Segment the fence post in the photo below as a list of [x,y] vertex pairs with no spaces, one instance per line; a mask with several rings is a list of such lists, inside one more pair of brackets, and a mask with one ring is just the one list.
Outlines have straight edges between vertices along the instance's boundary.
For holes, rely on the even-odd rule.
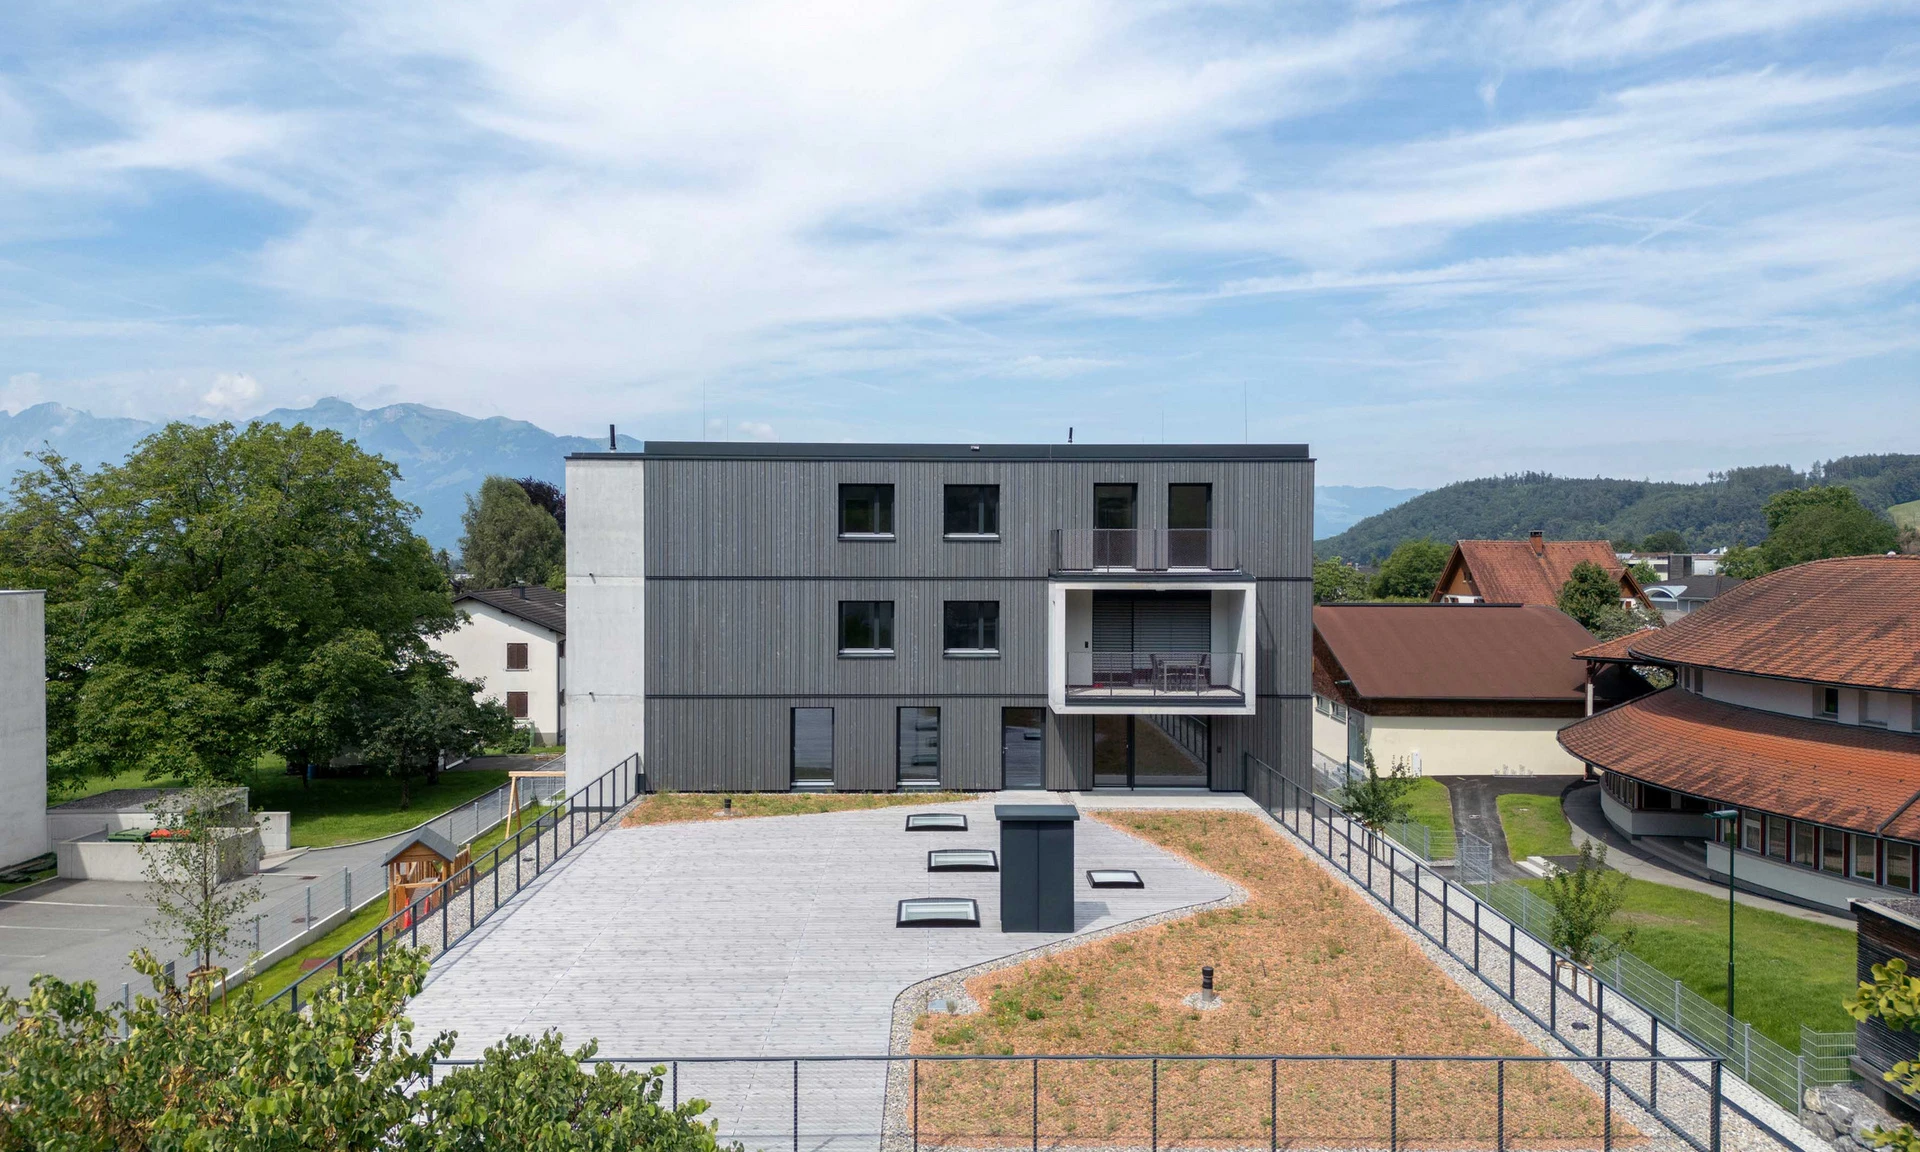
[[1508,944],[1509,966],[1509,1000],[1514,999],[1517,994],[1517,954],[1516,950],[1517,938],[1515,926],[1509,920],[1509,940]]
[[1720,1152],[1720,1062],[1715,1060],[1711,1074],[1713,1081],[1713,1098],[1707,1102],[1707,1108],[1713,1109],[1713,1116],[1707,1125],[1707,1152]]
[[912,1152],[918,1152],[919,1148],[918,1132],[920,1071],[920,1062],[916,1059],[911,1062],[912,1072]]
[[[1742,1058],[1743,1074],[1744,1079],[1751,1080],[1751,1041],[1752,1027],[1750,1023],[1743,1022]],[[1796,1108],[1800,1105],[1796,1102]]]
[[1676,1027],[1683,1027],[1681,1011],[1682,1003],[1682,985],[1680,980],[1674,978],[1673,986],[1674,1023]]
[[305,887],[305,917],[304,921],[309,931],[313,928],[313,892],[311,884]]
[[1479,909],[1481,905],[1477,899],[1473,904],[1473,967],[1477,976],[1481,966],[1481,933]]
[[1398,1152],[1398,1124],[1397,1111],[1398,1089],[1398,1061],[1393,1059],[1389,1063],[1390,1073],[1389,1096],[1390,1120],[1390,1152]]
[[1549,963],[1550,986],[1549,995],[1549,1031],[1557,1034],[1557,1017],[1558,979],[1559,965],[1557,956],[1549,952]]
[[1496,1152],[1505,1152],[1505,1116],[1504,1111],[1505,1089],[1505,1060],[1496,1061]]
[[1612,1101],[1613,1081],[1611,1070],[1611,1061],[1602,1061],[1603,1081],[1603,1147],[1607,1152],[1611,1152],[1613,1145]]
[[793,1060],[792,1077],[793,1101],[793,1115],[792,1144],[793,1152],[799,1152],[799,1060]]
[[352,894],[351,873],[349,869],[343,867],[342,871],[343,885],[343,905],[346,911],[351,912],[352,908]]
[[1658,1016],[1652,1016],[1653,1032],[1652,1055],[1654,1059],[1649,1065],[1649,1112],[1658,1115],[1658,1073],[1660,1065],[1658,1046]]
[[1158,1058],[1151,1061],[1151,1129],[1150,1144],[1151,1152],[1158,1152]]
[[1031,1083],[1033,1104],[1032,1117],[1032,1138],[1031,1142],[1032,1152],[1038,1152],[1039,1100],[1039,1061],[1036,1057],[1032,1062],[1031,1071]]

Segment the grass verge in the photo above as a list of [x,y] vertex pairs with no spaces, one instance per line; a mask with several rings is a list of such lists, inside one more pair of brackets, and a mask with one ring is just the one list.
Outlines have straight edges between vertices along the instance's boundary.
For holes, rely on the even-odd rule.
[[723,800],[732,799],[732,818],[812,814],[936,803],[954,803],[978,798],[973,794],[953,792],[873,793],[706,793],[663,792],[644,798],[622,823],[627,827],[723,818]]
[[[914,1022],[912,1051],[922,1053],[1318,1053],[1515,1055],[1534,1052],[1522,1038],[1440,973],[1381,915],[1249,814],[1216,811],[1102,812],[1095,817],[1157,844],[1247,888],[1249,901],[1113,937],[969,980],[968,992],[984,1009],[964,1017],[923,1015]],[[1386,1143],[1386,1066],[1333,1063],[1288,1066],[1279,1082],[1278,1131],[1267,1128],[1270,1084],[1265,1063],[1165,1064],[1158,1083],[1159,1136],[1164,1143],[1283,1140],[1305,1145]],[[1040,1094],[1040,1125],[1068,1142],[1145,1143],[1149,1067],[1122,1061],[1047,1066]],[[922,1129],[960,1142],[1018,1136],[1032,1120],[1031,1069],[1022,1066],[931,1066],[921,1072]],[[1427,1064],[1400,1069],[1400,1138],[1457,1141],[1493,1136],[1492,1066]],[[1601,1129],[1601,1104],[1561,1068],[1513,1066],[1507,1070],[1507,1135],[1516,1139],[1591,1139]],[[1203,964],[1214,965],[1222,1006],[1203,1013],[1185,1004]]]
[[1564,815],[1558,796],[1514,793],[1495,797],[1501,823],[1512,860],[1518,861],[1534,855],[1545,856],[1571,855],[1577,851],[1571,840],[1571,826]]
[[[1854,1023],[1839,1005],[1855,991],[1855,933],[1769,910],[1737,905],[1735,914],[1736,1016],[1792,1052],[1799,1049],[1801,1025],[1823,1032],[1852,1031]],[[1716,1005],[1725,1006],[1727,949],[1727,901],[1713,896],[1631,878],[1627,881],[1627,901],[1618,923],[1635,931],[1629,950]],[[1528,882],[1538,892],[1540,882]]]
[[[302,975],[301,962],[310,959],[329,959],[377,927],[388,915],[385,899],[375,902],[290,956],[257,973],[243,988],[251,990],[251,994],[263,1000],[283,990]],[[324,972],[304,985],[302,994],[322,986],[333,977]]]
[[1441,781],[1433,778],[1420,778],[1408,795],[1411,821],[1428,827],[1431,834],[1431,856],[1435,859],[1450,859],[1456,854],[1456,843],[1449,790]]

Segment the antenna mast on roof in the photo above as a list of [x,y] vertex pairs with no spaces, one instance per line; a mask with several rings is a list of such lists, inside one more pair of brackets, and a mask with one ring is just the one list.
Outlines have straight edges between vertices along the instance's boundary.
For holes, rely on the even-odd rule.
[[610,422],[609,427],[609,451],[617,451],[617,439],[616,428],[614,424]]
[[1074,440],[1074,430],[1071,425],[1069,428],[1068,444],[1072,444]]

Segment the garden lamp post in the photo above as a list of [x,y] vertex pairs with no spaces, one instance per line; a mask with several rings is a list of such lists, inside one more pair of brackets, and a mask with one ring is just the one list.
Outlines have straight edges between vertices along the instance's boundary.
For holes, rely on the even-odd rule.
[[1728,834],[1726,842],[1728,850],[1728,880],[1729,902],[1727,978],[1727,1013],[1731,1021],[1735,1005],[1734,908],[1735,910],[1734,860],[1738,847],[1739,825],[1739,809],[1723,809],[1706,813],[1709,819],[1728,822]]

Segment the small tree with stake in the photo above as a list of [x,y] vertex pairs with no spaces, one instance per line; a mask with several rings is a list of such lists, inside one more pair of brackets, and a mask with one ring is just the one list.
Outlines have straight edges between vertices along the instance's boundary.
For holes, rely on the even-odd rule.
[[1631,930],[1609,938],[1608,931],[1625,902],[1627,876],[1606,867],[1606,847],[1589,840],[1581,846],[1579,860],[1573,869],[1561,871],[1545,880],[1545,897],[1552,908],[1550,943],[1574,968],[1591,972],[1595,965],[1610,959],[1631,943],[1633,934]]
[[211,980],[216,959],[232,950],[241,938],[241,916],[260,896],[260,886],[250,875],[255,862],[250,849],[257,842],[243,834],[224,835],[216,815],[228,792],[203,786],[173,792],[153,807],[157,824],[155,837],[141,846],[144,875],[150,884],[155,911],[148,930],[162,941],[185,949],[195,960],[194,978]]
[[1417,783],[1405,761],[1396,759],[1384,775],[1378,767],[1370,747],[1363,742],[1362,753],[1365,776],[1349,779],[1340,791],[1337,801],[1348,816],[1373,833],[1383,832],[1389,826],[1403,822],[1410,816],[1411,806],[1408,797]]

